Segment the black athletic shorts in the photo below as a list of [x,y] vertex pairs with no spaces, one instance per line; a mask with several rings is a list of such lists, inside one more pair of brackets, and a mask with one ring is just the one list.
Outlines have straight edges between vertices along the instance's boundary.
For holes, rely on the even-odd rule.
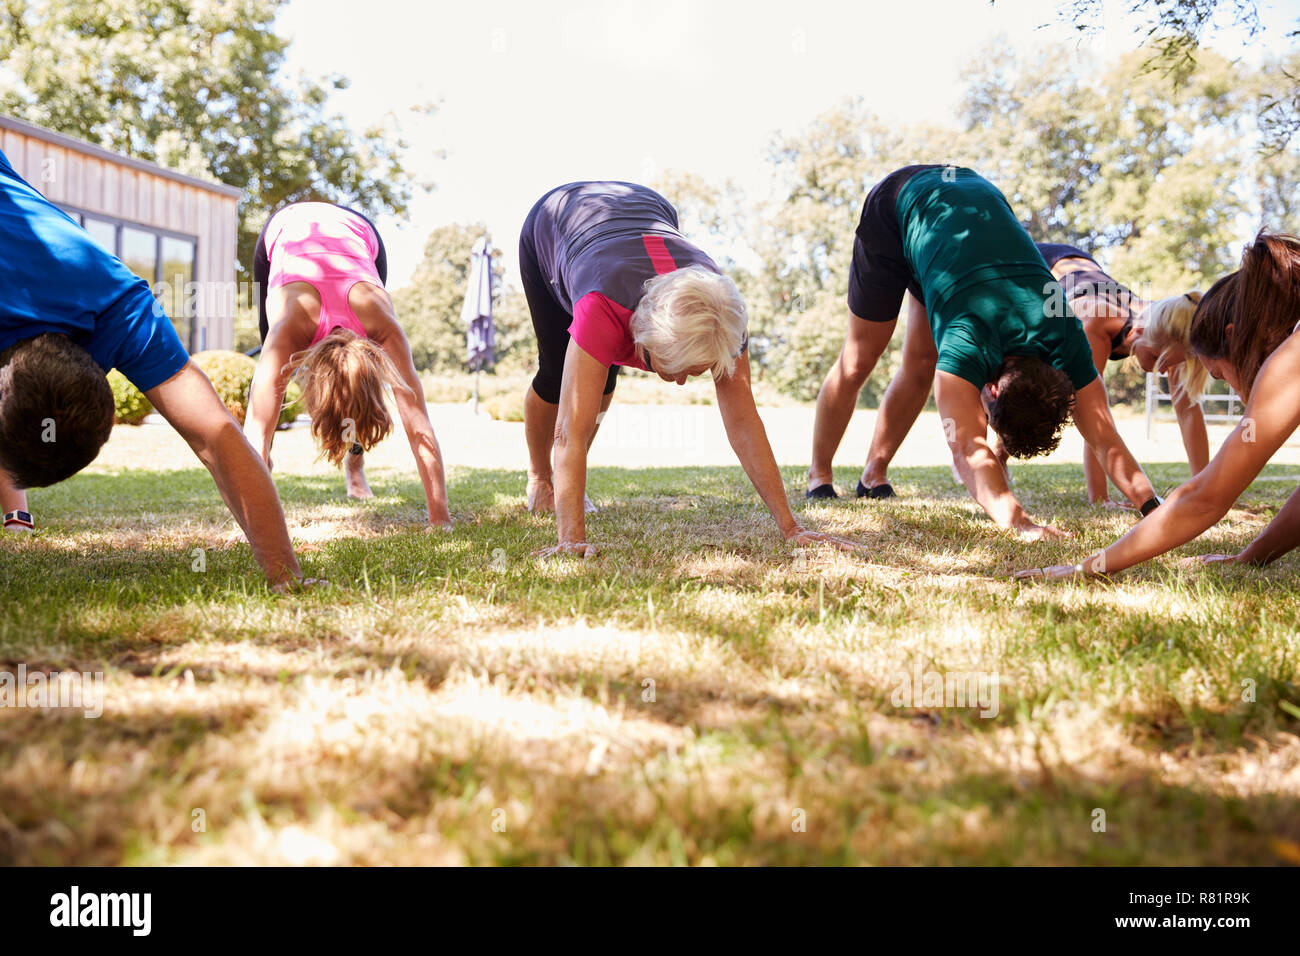
[[865,200],[856,233],[849,276],[848,305],[853,315],[868,321],[891,322],[897,320],[905,291],[910,293],[919,302],[924,302],[920,286],[904,256],[902,235],[896,208],[899,192],[914,175],[927,169],[940,168],[937,164],[906,166],[886,176],[871,189]]
[[[538,343],[539,369],[532,382],[532,386],[537,395],[549,404],[559,404],[564,363],[570,338],[568,330],[573,317],[556,299],[539,266],[536,251],[533,244],[533,223],[541,205],[540,201],[530,212],[521,231],[519,250],[520,276]],[[615,365],[610,367],[604,390],[606,396],[614,391],[621,366]]]

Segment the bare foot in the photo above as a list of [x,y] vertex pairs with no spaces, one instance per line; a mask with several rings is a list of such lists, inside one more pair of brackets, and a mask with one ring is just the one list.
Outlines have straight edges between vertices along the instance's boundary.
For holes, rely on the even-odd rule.
[[347,493],[349,497],[356,499],[369,499],[374,497],[373,493],[366,481],[363,475],[354,476],[350,475],[346,478],[347,486]]
[[358,462],[354,465],[355,458],[350,454],[344,468],[347,493],[349,497],[356,499],[369,499],[374,497],[365,477],[363,466]]
[[552,483],[548,480],[535,479],[529,478],[526,496],[527,507],[530,512],[554,512],[554,491]]

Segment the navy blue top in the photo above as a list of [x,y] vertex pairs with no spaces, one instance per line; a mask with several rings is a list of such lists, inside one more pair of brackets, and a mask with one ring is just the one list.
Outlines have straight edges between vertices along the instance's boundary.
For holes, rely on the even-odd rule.
[[679,230],[676,209],[662,196],[646,186],[616,181],[582,181],[555,188],[541,198],[530,213],[522,239],[532,253],[554,299],[573,318],[568,331],[581,348],[605,364],[644,367],[634,347],[629,324],[649,278],[697,265],[717,274],[721,272],[711,258],[684,238]]

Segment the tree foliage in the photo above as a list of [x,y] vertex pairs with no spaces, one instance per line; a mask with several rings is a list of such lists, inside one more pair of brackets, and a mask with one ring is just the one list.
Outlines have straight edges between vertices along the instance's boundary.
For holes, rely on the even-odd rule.
[[392,129],[354,130],[329,107],[330,94],[349,85],[341,75],[318,82],[283,75],[287,41],[274,33],[283,0],[0,0],[0,111],[111,149],[241,189],[238,261],[247,270],[256,236],[268,212],[287,202],[314,199],[342,202],[372,214],[405,212],[413,188],[401,160],[405,145]]
[[[1202,288],[1233,267],[1233,246],[1263,225],[1294,230],[1300,168],[1295,148],[1262,155],[1250,135],[1267,94],[1286,86],[1284,73],[1270,66],[1255,74],[1206,50],[1184,68],[1178,85],[1145,66],[1147,54],[1138,51],[1108,65],[1085,62],[1059,46],[1022,60],[1002,42],[979,54],[961,75],[965,91],[952,126],[886,126],[861,99],[845,100],[800,130],[775,136],[768,154],[778,195],[769,205],[740,197],[738,218],[730,212],[710,218],[709,204],[736,205],[735,188],[714,189],[696,177],[666,173],[661,192],[692,209],[689,219],[707,224],[707,238],[720,248],[743,250],[758,266],[733,271],[748,303],[751,319],[751,356],[763,376],[788,393],[805,399],[813,394],[842,341],[848,315],[845,300],[854,232],[865,193],[886,173],[915,162],[950,162],[973,167],[1000,187],[1034,240],[1076,243],[1093,254],[1119,278],[1150,298]],[[872,402],[881,394],[897,364],[901,332],[863,390],[863,401]],[[1111,380],[1121,401],[1139,398],[1142,377],[1112,365]]]

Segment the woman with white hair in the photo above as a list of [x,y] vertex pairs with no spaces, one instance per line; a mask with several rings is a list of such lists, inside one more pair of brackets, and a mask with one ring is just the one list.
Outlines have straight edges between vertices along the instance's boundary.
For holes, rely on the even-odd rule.
[[644,369],[680,386],[692,375],[712,374],[719,407],[732,448],[787,541],[794,543],[828,542],[847,550],[857,547],[849,541],[803,528],[790,511],[782,479],[753,399],[747,357],[747,315],[738,290],[709,257],[682,237],[675,208],[663,197],[645,186],[619,182],[575,182],[551,190],[536,203],[523,225],[520,242],[520,273],[539,347],[539,369],[525,398],[525,428],[530,460],[527,493],[530,511],[555,511],[559,543],[544,553],[596,554],[585,528],[587,452],[612,397],[621,365]]

